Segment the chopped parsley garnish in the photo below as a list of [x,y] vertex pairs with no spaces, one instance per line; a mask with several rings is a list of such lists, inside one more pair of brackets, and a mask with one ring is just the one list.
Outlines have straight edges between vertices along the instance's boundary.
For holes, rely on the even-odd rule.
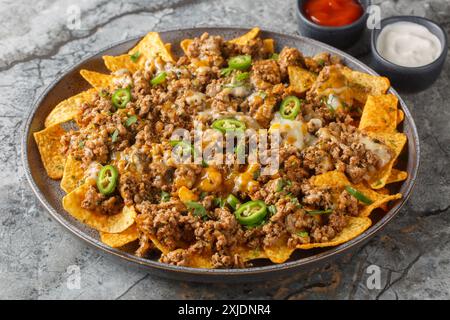
[[302,232],[298,232],[295,234],[301,237],[305,237],[309,236],[309,233],[305,231],[300,231]]
[[312,215],[318,215],[325,214],[329,214],[333,212],[333,209],[328,209],[324,210],[313,210],[307,211],[307,214]]
[[268,210],[271,215],[272,215],[276,214],[277,210],[275,205],[271,205],[267,207]]
[[219,197],[215,198],[214,198],[213,202],[215,207],[218,207],[223,208],[225,206],[226,202],[225,200]]
[[291,186],[292,184],[293,183],[289,180],[279,179],[277,182],[276,190],[274,191],[279,192],[281,192],[284,188],[286,186]]
[[239,82],[244,81],[248,79],[250,75],[249,72],[244,72],[242,73],[241,73],[236,76],[236,80]]
[[185,204],[187,208],[193,210],[193,215],[196,216],[197,216],[203,219],[207,219],[208,218],[206,210],[203,206],[203,205],[198,202],[194,201],[190,201]]
[[162,191],[161,192],[161,202],[168,202],[170,199],[170,194],[168,192]]
[[119,133],[120,132],[116,129],[113,133],[111,137],[111,139],[113,143],[117,141]]
[[277,53],[273,53],[270,57],[270,59],[274,60],[278,60],[279,58],[279,54]]
[[128,127],[129,127],[137,121],[137,116],[135,115],[133,115],[129,117],[126,121],[125,125]]
[[140,52],[138,51],[137,50],[134,54],[130,55],[130,59],[134,62],[138,62],[137,61],[140,55]]
[[228,67],[226,68],[221,69],[220,74],[222,76],[229,76],[233,70],[232,68]]

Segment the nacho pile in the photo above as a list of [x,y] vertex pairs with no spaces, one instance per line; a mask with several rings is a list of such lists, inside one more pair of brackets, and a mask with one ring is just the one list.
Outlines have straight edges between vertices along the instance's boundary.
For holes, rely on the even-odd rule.
[[[248,268],[256,259],[268,259],[275,264],[288,261],[294,251],[338,246],[357,237],[372,225],[371,214],[374,210],[388,210],[390,202],[402,198],[401,193],[391,193],[386,185],[405,181],[407,172],[395,168],[407,141],[406,135],[397,129],[405,117],[396,96],[387,92],[390,85],[388,78],[366,74],[347,67],[337,58],[325,52],[308,58],[295,48],[283,48],[277,53],[274,39],[262,39],[260,28],[254,28],[242,36],[226,40],[221,37],[205,34],[198,38],[182,40],[179,45],[185,55],[177,58],[172,52],[172,44],[164,43],[157,32],[150,32],[129,51],[120,56],[103,56],[109,75],[84,69],[80,72],[91,88],[61,102],[47,116],[43,130],[33,133],[44,167],[51,179],[61,179],[61,189],[67,193],[62,200],[64,209],[75,219],[98,231],[102,242],[113,248],[121,248],[132,242],[140,244],[136,254],[145,258],[154,251],[161,253],[161,262],[198,268]],[[241,152],[245,161],[235,166],[204,158],[192,141],[171,137],[180,128],[187,130],[204,128],[202,147],[209,147],[219,141],[218,135],[242,132],[251,135],[227,157],[236,160]],[[259,129],[280,133],[280,145],[269,151],[280,155],[277,172],[264,174],[263,163],[251,163],[248,142]],[[187,156],[188,162],[178,163],[175,156]]]

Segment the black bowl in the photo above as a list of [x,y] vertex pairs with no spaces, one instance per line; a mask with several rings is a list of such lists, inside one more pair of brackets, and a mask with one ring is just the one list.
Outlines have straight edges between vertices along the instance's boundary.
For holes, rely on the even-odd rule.
[[[393,86],[397,89],[407,92],[415,92],[423,90],[429,87],[439,77],[444,65],[448,50],[448,42],[447,35],[443,28],[436,23],[426,18],[415,16],[395,16],[381,20],[381,29],[373,29],[371,37],[371,66],[379,73],[389,78]],[[407,67],[398,65],[391,62],[382,57],[378,51],[376,45],[378,37],[381,31],[386,25],[397,22],[403,22],[403,21],[416,23],[425,27],[440,40],[442,47],[442,51],[439,57],[434,61],[427,65],[418,67]]]
[[306,0],[297,0],[297,8],[296,8],[299,31],[304,36],[312,38],[328,44],[341,49],[347,48],[355,44],[359,40],[366,25],[367,17],[368,19],[367,9],[371,4],[371,0],[358,0],[362,6],[364,11],[363,15],[356,21],[348,25],[339,27],[322,26],[313,22],[306,17],[303,6]]

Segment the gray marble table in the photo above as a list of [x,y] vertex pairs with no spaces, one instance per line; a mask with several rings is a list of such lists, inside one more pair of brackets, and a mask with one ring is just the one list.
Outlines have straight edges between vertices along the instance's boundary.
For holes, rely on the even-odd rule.
[[[355,254],[307,274],[295,274],[281,281],[228,286],[185,283],[156,278],[142,271],[118,264],[77,240],[51,219],[34,196],[24,177],[20,156],[20,140],[25,120],[31,104],[54,78],[59,76],[62,70],[113,41],[125,39],[152,30],[173,29],[194,26],[238,25],[248,27],[255,26],[296,35],[295,1],[220,0],[204,1],[183,0],[125,1],[96,0],[89,1],[1,0],[0,5],[0,155],[0,298],[15,299],[94,299],[157,299],[189,298],[196,299],[218,298],[337,299],[450,299],[450,293],[450,104],[450,58],[440,78],[429,90],[417,94],[403,95],[416,120],[422,146],[421,167],[416,187],[409,202],[387,228]],[[409,0],[379,1],[383,17],[398,14],[411,14],[425,16],[441,23],[450,32],[450,2],[446,0]],[[381,285],[377,289],[367,285],[371,264],[380,267]],[[70,266],[79,266],[81,278],[80,287],[72,283]],[[74,19],[79,11],[81,20]]]

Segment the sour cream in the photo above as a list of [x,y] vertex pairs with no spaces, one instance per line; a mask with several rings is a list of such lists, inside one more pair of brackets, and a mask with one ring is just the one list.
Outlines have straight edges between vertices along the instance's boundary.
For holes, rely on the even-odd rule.
[[419,24],[410,22],[398,22],[387,25],[383,28],[378,37],[376,46],[378,51],[382,57],[391,62],[401,66],[410,67],[419,67],[429,64],[438,58],[442,51],[442,45],[439,39],[425,27]]

